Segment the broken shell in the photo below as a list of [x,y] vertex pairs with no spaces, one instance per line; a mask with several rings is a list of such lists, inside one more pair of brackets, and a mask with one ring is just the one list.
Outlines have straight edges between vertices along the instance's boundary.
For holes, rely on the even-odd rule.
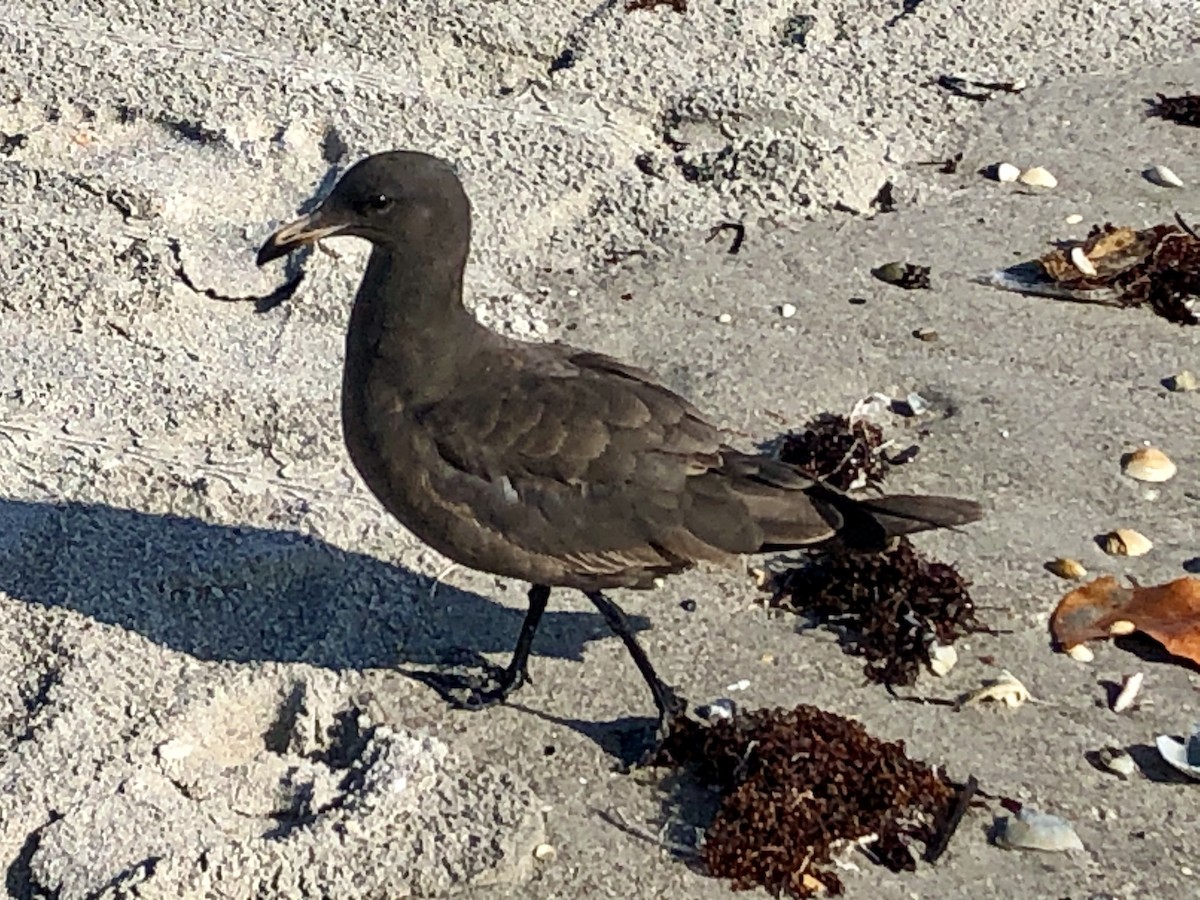
[[1026,687],[1008,671],[1004,670],[999,678],[985,684],[985,686],[961,698],[959,702],[960,706],[974,705],[989,700],[998,701],[1011,708],[1015,708],[1032,699],[1030,693]]
[[1200,386],[1200,382],[1195,374],[1185,369],[1176,375],[1172,376],[1165,380],[1165,384],[1168,389],[1173,392],[1188,392],[1197,390]]
[[553,845],[546,843],[538,844],[534,849],[533,854],[538,861],[547,862],[553,862],[557,856],[557,852]]
[[1020,169],[1011,163],[1001,162],[994,166],[994,175],[997,181],[1009,183],[1016,182],[1020,175]]
[[940,677],[946,676],[953,668],[957,664],[958,656],[953,646],[934,643],[930,648],[929,655],[930,660],[929,667],[934,674]]
[[1143,556],[1152,549],[1153,545],[1151,541],[1143,535],[1133,529],[1118,529],[1104,536],[1104,549],[1107,554],[1133,557]]
[[1122,636],[1130,634],[1136,630],[1136,626],[1132,621],[1126,620],[1117,620],[1110,625],[1108,631],[1111,636]]
[[1114,699],[1111,708],[1114,713],[1121,713],[1132,705],[1144,681],[1144,674],[1139,672],[1125,678],[1121,690]]
[[1161,757],[1170,765],[1191,778],[1200,780],[1200,723],[1193,726],[1193,731],[1184,742],[1173,737],[1164,735],[1156,737],[1156,747]]
[[1123,777],[1132,776],[1136,770],[1136,765],[1131,755],[1122,748],[1112,747],[1105,747],[1098,751],[1096,755],[1097,760],[1106,770]]
[[1076,246],[1071,250],[1070,257],[1073,265],[1084,275],[1090,277],[1096,276],[1098,272],[1095,266],[1088,257],[1082,246]]
[[1162,451],[1152,447],[1145,447],[1123,456],[1122,463],[1124,473],[1134,479],[1146,482],[1164,482],[1173,477],[1177,471],[1177,466]]
[[1172,170],[1165,166],[1159,165],[1154,165],[1144,171],[1143,175],[1148,181],[1161,187],[1167,187],[1180,188],[1184,186],[1183,181]]
[[1061,852],[1083,850],[1083,844],[1072,826],[1065,819],[1028,808],[1023,808],[1014,816],[1000,821],[995,838],[997,846],[1007,849],[1036,850],[1048,852]]
[[1083,565],[1077,560],[1069,558],[1057,558],[1045,564],[1047,570],[1058,577],[1070,580],[1079,580],[1086,576],[1087,572]]
[[1052,188],[1056,187],[1058,183],[1056,177],[1047,170],[1039,165],[1026,170],[1020,174],[1018,180],[1022,183],[1031,186],[1048,188]]
[[1094,652],[1085,644],[1077,644],[1067,650],[1067,654],[1073,659],[1079,662],[1085,663],[1089,663],[1093,661],[1095,657]]

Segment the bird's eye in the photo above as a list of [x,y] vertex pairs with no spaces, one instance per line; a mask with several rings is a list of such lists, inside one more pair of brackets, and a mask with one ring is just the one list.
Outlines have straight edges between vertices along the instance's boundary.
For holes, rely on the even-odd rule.
[[384,194],[377,194],[364,201],[361,205],[364,209],[376,212],[384,211],[392,206],[394,202],[392,198]]

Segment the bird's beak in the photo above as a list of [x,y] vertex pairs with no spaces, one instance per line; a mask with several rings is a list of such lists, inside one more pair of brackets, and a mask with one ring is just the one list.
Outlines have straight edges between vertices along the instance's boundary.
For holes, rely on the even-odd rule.
[[337,234],[347,227],[346,223],[332,221],[322,206],[313,212],[294,221],[277,230],[266,240],[257,253],[256,262],[258,266],[279,258],[300,247]]

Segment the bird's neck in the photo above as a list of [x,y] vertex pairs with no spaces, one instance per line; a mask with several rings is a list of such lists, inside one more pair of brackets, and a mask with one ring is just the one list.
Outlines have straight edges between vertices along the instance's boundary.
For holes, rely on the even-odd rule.
[[449,389],[462,376],[476,354],[494,335],[478,322],[462,303],[462,276],[465,260],[433,258],[375,247],[353,306],[347,337],[347,381],[353,376],[361,385],[367,373],[384,379],[406,402],[417,403],[438,399],[438,392]]

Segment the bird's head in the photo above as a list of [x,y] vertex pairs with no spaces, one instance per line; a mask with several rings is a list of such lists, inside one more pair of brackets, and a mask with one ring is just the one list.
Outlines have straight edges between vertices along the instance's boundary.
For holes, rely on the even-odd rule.
[[369,156],[348,169],[316,210],[276,230],[259,249],[256,260],[260,266],[303,246],[333,236],[353,236],[366,239],[379,248],[408,255],[416,254],[445,259],[465,256],[470,233],[470,205],[461,183],[449,163],[435,156],[411,151],[392,151]]

